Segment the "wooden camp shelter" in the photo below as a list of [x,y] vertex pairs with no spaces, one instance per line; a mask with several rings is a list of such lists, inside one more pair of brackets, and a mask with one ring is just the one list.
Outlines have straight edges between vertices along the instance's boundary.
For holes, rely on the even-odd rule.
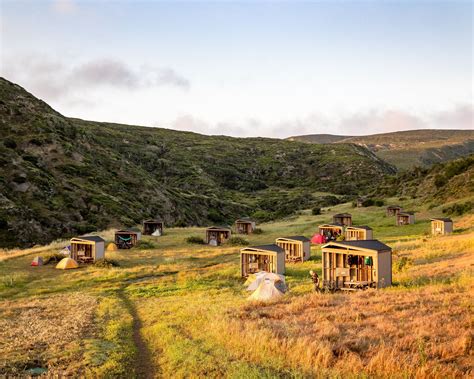
[[160,235],[162,235],[164,230],[164,225],[163,221],[156,219],[150,219],[148,220],[144,220],[143,223],[143,235],[151,235],[158,230],[160,231]]
[[453,232],[453,221],[449,218],[432,218],[431,221],[431,231],[432,235],[442,235],[449,234]]
[[103,259],[105,256],[105,240],[98,236],[82,236],[80,237],[75,237],[70,240],[70,257],[76,261],[82,263],[89,263],[94,262],[99,259]]
[[386,209],[386,215],[389,216],[395,216],[402,212],[402,207],[401,207],[397,205],[389,205]]
[[255,221],[251,219],[246,217],[247,218],[241,218],[236,220],[235,223],[235,229],[238,234],[252,234],[255,229],[256,225]]
[[285,271],[285,250],[276,244],[270,244],[261,246],[247,247],[240,249],[241,273],[242,277],[246,277],[250,274],[256,273],[261,271],[265,271],[269,273],[274,273],[283,275]]
[[214,245],[219,245],[227,241],[231,236],[231,228],[227,226],[213,226],[206,229],[206,243],[209,244]]
[[344,233],[344,226],[340,224],[324,224],[318,226],[319,234],[323,235],[325,236],[327,241],[335,239]]
[[332,241],[322,246],[322,265],[323,287],[333,289],[352,290],[371,287],[378,288],[390,286],[392,282],[392,251],[390,247],[377,240],[362,240],[358,241]]
[[412,212],[401,212],[396,215],[396,225],[399,226],[403,225],[414,224],[415,222],[415,214]]
[[357,197],[356,203],[356,207],[363,207],[363,206],[365,199],[366,198],[359,197],[358,199]]
[[345,239],[346,241],[357,240],[372,240],[373,238],[373,229],[368,226],[349,226],[345,228]]
[[309,260],[310,256],[310,239],[303,236],[291,236],[289,237],[285,237],[277,238],[275,243],[279,246],[285,250],[285,258],[286,262],[301,262]]
[[132,228],[134,229],[123,230],[119,230],[115,232],[115,243],[119,249],[129,249],[136,245],[141,238],[141,233],[138,229]]
[[352,215],[348,213],[341,213],[339,214],[335,214],[333,217],[333,223],[336,224],[341,224],[344,226],[351,226],[352,224]]

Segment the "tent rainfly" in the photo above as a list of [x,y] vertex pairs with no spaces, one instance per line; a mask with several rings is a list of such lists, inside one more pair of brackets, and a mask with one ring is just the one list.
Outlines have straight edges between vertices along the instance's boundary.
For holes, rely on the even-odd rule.
[[319,234],[325,236],[326,241],[332,240],[343,234],[344,230],[344,226],[340,224],[324,224],[318,226]]
[[62,269],[64,270],[77,268],[79,267],[77,262],[73,259],[69,257],[65,257],[67,258],[63,258],[56,266],[56,269]]
[[368,226],[348,226],[345,230],[345,239],[346,241],[357,240],[372,240],[373,238],[373,229]]
[[285,250],[285,258],[286,262],[301,262],[309,260],[310,256],[310,240],[303,236],[291,236],[289,237],[285,237],[277,238],[275,242],[276,244]]
[[335,214],[333,217],[333,223],[336,224],[340,224],[344,226],[351,226],[352,224],[352,215],[348,213],[341,213],[339,214]]
[[256,222],[252,219],[245,217],[246,218],[241,218],[236,220],[235,223],[235,229],[238,234],[252,234],[256,227]]
[[401,207],[397,205],[389,205],[386,209],[386,215],[390,217],[391,216],[395,216],[402,212],[402,207]]
[[285,253],[284,249],[277,245],[273,244],[258,246],[241,248],[240,252],[241,272],[242,277],[246,277],[250,274],[253,274],[261,271],[265,271],[269,273],[274,273],[283,275],[285,271]]
[[164,228],[164,224],[163,221],[156,219],[151,219],[143,221],[143,234],[146,235],[160,236],[163,235]]
[[70,256],[73,260],[80,262],[87,263],[94,262],[99,259],[103,259],[105,255],[104,250],[105,246],[105,241],[101,237],[97,236],[82,236],[80,237],[75,237],[70,240],[71,251]]
[[412,212],[401,212],[396,215],[396,225],[399,226],[411,224],[414,224],[415,222],[415,214]]
[[129,249],[136,245],[141,238],[141,233],[138,229],[132,228],[133,229],[125,230],[119,230],[115,232],[115,243],[119,249]]
[[36,256],[31,263],[31,266],[41,266],[43,265],[43,261],[42,257],[38,256]]
[[322,246],[322,263],[323,287],[333,289],[353,290],[361,288],[373,287],[378,288],[389,286],[392,284],[392,251],[390,247],[377,240],[361,240],[359,241],[332,241]]
[[449,218],[432,218],[431,221],[431,231],[432,235],[436,236],[437,235],[442,235],[449,234],[453,232],[453,221]]
[[264,278],[261,282],[257,288],[247,299],[253,301],[270,301],[279,299],[283,296],[283,292],[277,287],[276,282],[268,278]]
[[206,243],[212,246],[217,246],[221,244],[226,242],[231,236],[231,231],[230,227],[226,226],[213,226],[206,229]]

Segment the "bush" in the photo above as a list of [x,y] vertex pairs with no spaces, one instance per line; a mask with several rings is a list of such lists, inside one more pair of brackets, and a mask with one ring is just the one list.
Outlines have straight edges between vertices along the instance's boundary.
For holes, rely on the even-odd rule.
[[229,239],[227,243],[232,246],[239,246],[243,245],[244,246],[249,245],[249,244],[248,240],[238,236],[234,236]]
[[375,200],[374,203],[375,206],[380,207],[384,206],[385,202],[382,200]]
[[60,261],[67,256],[63,255],[65,254],[57,253],[53,253],[46,255],[43,260],[43,263],[44,265],[52,263],[56,263]]
[[445,214],[462,215],[470,211],[474,208],[474,202],[469,201],[463,204],[455,204],[450,207],[446,207],[441,211]]
[[155,243],[151,241],[145,240],[139,240],[136,246],[139,249],[154,249],[157,247]]
[[17,146],[16,142],[12,139],[9,138],[5,139],[3,143],[4,143],[4,146],[11,149],[15,149]]
[[198,244],[202,245],[206,243],[205,242],[203,238],[196,236],[191,236],[186,238],[186,242],[190,244]]
[[253,234],[255,234],[259,235],[264,233],[264,231],[260,228],[256,228],[253,230]]
[[312,214],[315,215],[320,215],[321,213],[321,208],[319,207],[314,207],[312,210]]
[[94,264],[94,266],[102,268],[107,268],[118,267],[120,266],[118,262],[114,260],[107,259],[103,258],[105,259],[100,259],[95,261]]

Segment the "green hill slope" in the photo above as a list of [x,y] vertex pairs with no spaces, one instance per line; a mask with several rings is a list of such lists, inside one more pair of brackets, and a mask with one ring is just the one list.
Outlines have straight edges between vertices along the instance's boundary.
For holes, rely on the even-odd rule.
[[[318,143],[352,143],[366,147],[376,154],[376,155],[400,169],[404,170],[412,168],[416,166],[424,167],[428,167],[434,164],[466,156],[474,153],[474,130],[450,130],[429,129],[425,130],[417,130],[378,134],[365,136],[338,138],[335,136],[326,142],[315,142]],[[313,143],[319,139],[318,135],[307,135],[305,136],[290,137],[289,139],[296,141]],[[323,137],[320,141],[324,141]]]
[[0,161],[3,169],[0,175],[0,246],[15,246],[46,242],[56,238],[118,225],[135,225],[144,218],[161,216],[168,225],[204,225],[210,223],[230,222],[236,217],[248,214],[264,215],[266,219],[287,215],[316,201],[310,194],[319,191],[341,194],[356,194],[374,186],[384,175],[394,172],[394,168],[363,147],[349,144],[317,145],[262,138],[242,139],[218,136],[208,136],[164,129],[102,123],[66,118],[19,86],[0,78]]

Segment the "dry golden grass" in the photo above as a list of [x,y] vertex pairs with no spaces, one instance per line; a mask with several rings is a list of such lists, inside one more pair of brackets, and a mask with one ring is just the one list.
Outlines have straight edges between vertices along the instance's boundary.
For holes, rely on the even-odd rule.
[[0,304],[0,353],[1,360],[0,365],[2,374],[17,375],[35,367],[47,368],[50,375],[64,375],[76,373],[81,369],[82,339],[91,335],[94,329],[93,316],[97,301],[94,297],[83,294],[75,293],[42,298],[28,299],[17,301],[5,301]]

